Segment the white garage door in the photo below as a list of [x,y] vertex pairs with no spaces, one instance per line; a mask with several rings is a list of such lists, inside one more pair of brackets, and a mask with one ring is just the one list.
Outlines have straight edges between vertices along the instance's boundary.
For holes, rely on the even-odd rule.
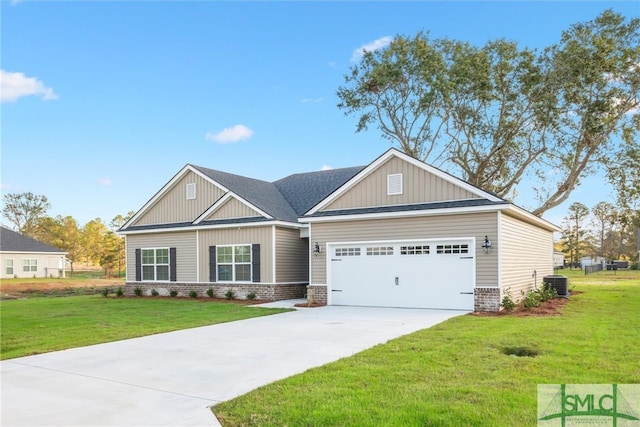
[[475,272],[474,248],[473,239],[452,239],[448,240],[409,242],[372,242],[348,244],[329,244],[328,249],[331,304],[342,305],[473,310],[475,300],[473,295]]

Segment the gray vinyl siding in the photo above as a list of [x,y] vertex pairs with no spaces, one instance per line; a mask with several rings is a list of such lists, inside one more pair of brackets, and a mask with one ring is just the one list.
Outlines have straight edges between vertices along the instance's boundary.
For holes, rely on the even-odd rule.
[[[478,196],[462,188],[432,174],[423,169],[396,157],[393,157],[322,210],[331,210],[378,206],[411,204],[479,198]],[[387,196],[387,176],[391,174],[399,174],[403,174],[403,194]]]
[[309,245],[308,238],[300,238],[300,229],[293,229],[278,227],[276,229],[276,282],[282,283],[299,282],[308,282]]
[[135,281],[135,250],[146,248],[176,248],[176,280],[182,282],[191,282],[196,281],[196,262],[197,256],[196,231],[186,231],[184,232],[176,232],[134,235],[128,235],[126,238],[126,247],[127,281]]
[[[521,298],[521,290],[525,291],[533,287],[535,278],[537,278],[537,286],[541,286],[544,275],[553,275],[553,233],[509,216],[502,213],[500,221],[501,227],[502,288],[505,290],[509,289],[514,300]],[[537,276],[534,278],[534,270]]]
[[231,198],[222,206],[205,219],[207,220],[211,220],[235,218],[242,218],[262,216],[261,214],[234,198]]
[[[170,190],[165,194],[143,215],[132,225],[141,225],[162,224],[180,222],[193,221],[221,197],[225,194],[222,190],[197,174],[189,172],[182,179],[178,180]],[[196,198],[193,200],[186,200],[186,183],[196,183]]]
[[222,229],[200,230],[198,238],[199,244],[200,264],[199,268],[200,276],[200,282],[209,282],[209,247],[223,245],[254,244],[260,244],[260,262],[261,282],[269,283],[273,282],[272,254],[272,226],[264,226],[262,227],[237,227],[226,229]]
[[458,237],[476,237],[476,286],[498,286],[497,252],[493,250],[488,254],[483,253],[481,246],[485,236],[489,236],[489,240],[496,240],[497,230],[497,213],[480,213],[478,214],[463,214],[443,216],[364,220],[357,221],[327,222],[311,223],[311,241],[320,243],[322,250],[318,256],[311,256],[311,284],[326,284],[326,242],[337,242],[418,239],[447,238]]

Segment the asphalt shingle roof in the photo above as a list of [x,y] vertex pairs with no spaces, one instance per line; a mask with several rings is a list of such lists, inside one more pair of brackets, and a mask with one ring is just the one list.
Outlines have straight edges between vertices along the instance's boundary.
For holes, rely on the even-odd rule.
[[362,170],[364,166],[296,174],[291,175],[275,182],[269,182],[193,165],[191,166],[258,208],[277,219],[294,222],[312,207],[318,203]]
[[0,227],[0,251],[5,252],[43,252],[64,253],[64,251],[13,231],[3,227]]
[[294,174],[279,180],[274,183],[290,204],[299,216],[301,216],[314,206],[327,197],[365,168],[365,166],[353,167],[312,172],[306,173]]
[[477,207],[481,206],[504,205],[508,205],[508,201],[493,201],[486,199],[468,199],[464,200],[460,200],[441,202],[435,202],[406,205],[395,205],[375,207],[346,209],[318,212],[308,217],[314,217],[369,214],[376,213],[415,211],[418,210],[431,210],[451,208]]

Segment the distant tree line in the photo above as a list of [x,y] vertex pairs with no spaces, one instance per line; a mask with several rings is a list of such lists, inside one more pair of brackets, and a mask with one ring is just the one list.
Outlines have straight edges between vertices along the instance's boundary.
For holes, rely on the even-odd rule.
[[4,195],[2,213],[7,220],[11,222],[11,228],[15,231],[44,243],[48,244],[68,253],[67,258],[70,263],[71,276],[74,270],[74,263],[85,263],[103,268],[107,277],[116,270],[119,276],[126,266],[124,238],[119,236],[115,232],[136,212],[130,212],[126,215],[117,215],[109,224],[105,224],[101,218],[93,219],[81,227],[72,216],[61,216],[51,217],[46,214],[51,207],[46,196],[28,192]]
[[621,208],[603,200],[590,209],[580,202],[576,202],[571,205],[562,225],[562,236],[558,246],[565,254],[571,264],[578,264],[582,257],[604,257],[608,263],[614,260],[623,259],[631,261],[632,265],[637,269],[640,219],[640,211],[626,208]]

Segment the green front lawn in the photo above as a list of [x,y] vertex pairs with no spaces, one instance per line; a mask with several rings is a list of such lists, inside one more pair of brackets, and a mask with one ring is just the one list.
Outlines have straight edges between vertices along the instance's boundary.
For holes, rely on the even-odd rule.
[[[231,401],[217,405],[213,410],[224,426],[435,426],[536,426],[538,384],[583,383],[640,383],[640,314],[640,282],[635,272],[623,280],[609,280],[606,273],[588,276],[586,282],[601,281],[607,285],[584,285],[579,276],[571,274],[570,280],[577,294],[573,295],[560,316],[546,317],[484,316],[464,315],[349,357],[266,386]],[[503,354],[507,348],[525,348],[539,353],[536,357],[519,357]]]
[[41,298],[0,301],[1,334],[0,339],[0,359],[6,359],[154,334],[159,333],[238,320],[283,312],[289,310],[250,307],[236,304],[189,299],[107,298],[97,295],[59,298]]

